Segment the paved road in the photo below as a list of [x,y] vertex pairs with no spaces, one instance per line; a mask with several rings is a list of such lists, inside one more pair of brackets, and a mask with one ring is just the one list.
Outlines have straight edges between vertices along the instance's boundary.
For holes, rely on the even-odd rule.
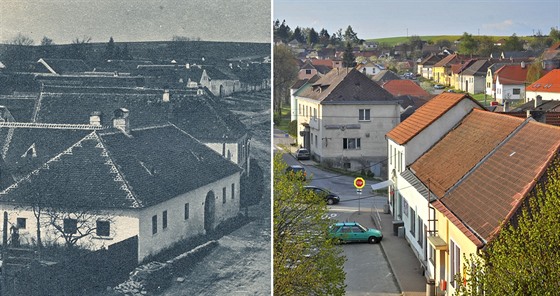
[[[390,268],[386,258],[379,244],[372,245],[365,243],[342,244],[346,260],[344,267],[346,274],[346,295],[396,296],[401,295],[394,276]],[[385,202],[384,197],[375,197],[368,194],[366,189],[363,195],[357,195],[356,190],[353,185],[354,178],[323,171],[311,165],[310,161],[298,161],[289,154],[284,154],[283,157],[287,164],[303,164],[311,180],[311,184],[327,188],[334,192],[338,193],[341,198],[341,203],[329,207],[329,218],[339,221],[349,221],[351,215],[361,209],[364,215],[368,215],[373,210],[381,208]]]

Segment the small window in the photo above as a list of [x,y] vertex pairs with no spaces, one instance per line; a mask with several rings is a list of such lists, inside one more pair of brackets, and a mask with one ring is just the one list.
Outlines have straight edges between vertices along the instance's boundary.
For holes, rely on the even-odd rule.
[[222,193],[223,195],[223,204],[227,203],[226,202],[226,187],[223,187]]
[[18,229],[26,229],[26,222],[27,218],[17,218],[17,225],[16,225]]
[[185,203],[184,208],[184,220],[188,220],[189,218],[189,203]]
[[356,149],[360,149],[361,147],[361,139],[359,138],[343,138],[343,149],[349,149],[347,150]]
[[231,199],[234,199],[235,197],[235,185],[233,182],[231,185]]
[[164,212],[163,210],[162,217],[162,229],[166,229],[168,225],[168,221],[167,210],[165,210]]
[[152,234],[156,234],[158,229],[157,222],[157,215],[153,215],[155,216],[152,216]]
[[520,93],[520,89],[518,88],[513,88],[512,92],[513,92],[514,95],[519,95]]
[[101,220],[97,220],[96,225],[96,232],[97,236],[110,236],[110,222],[108,221]]
[[64,233],[69,234],[75,234],[77,231],[77,221],[78,220],[74,219],[67,218],[63,220]]
[[312,70],[310,69],[306,69],[305,71],[307,75],[310,75],[312,72]]
[[359,120],[362,121],[369,121],[370,119],[370,109],[359,109]]

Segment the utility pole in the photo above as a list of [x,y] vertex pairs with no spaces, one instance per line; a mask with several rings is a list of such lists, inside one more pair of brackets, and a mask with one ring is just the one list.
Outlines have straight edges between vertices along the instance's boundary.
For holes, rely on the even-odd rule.
[[8,214],[5,210],[3,216],[3,229],[2,227],[3,232],[2,253],[2,263],[1,278],[2,276],[1,283],[1,295],[8,295],[7,290],[7,263],[6,265],[7,257],[7,235],[8,227],[7,229],[8,221]]

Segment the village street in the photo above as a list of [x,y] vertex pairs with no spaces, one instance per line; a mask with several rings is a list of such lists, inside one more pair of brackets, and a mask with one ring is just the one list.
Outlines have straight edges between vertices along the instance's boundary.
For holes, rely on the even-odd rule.
[[183,283],[176,282],[169,288],[159,294],[168,296],[181,295],[271,295],[271,232],[270,209],[270,145],[270,108],[268,108],[269,101],[258,96],[246,96],[241,99],[236,97],[228,98],[228,106],[252,132],[251,149],[251,155],[252,161],[257,161],[264,174],[264,195],[260,204],[249,207],[249,216],[256,220],[219,239],[219,245],[211,252],[186,275]]

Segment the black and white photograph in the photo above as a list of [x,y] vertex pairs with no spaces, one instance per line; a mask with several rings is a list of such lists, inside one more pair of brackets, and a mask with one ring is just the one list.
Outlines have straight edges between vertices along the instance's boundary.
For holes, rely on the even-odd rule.
[[0,198],[1,226],[0,295],[91,295],[108,296],[133,295],[271,295],[271,66],[271,1],[177,0],[144,1],[116,0],[83,1],[79,0],[1,0],[0,5]]

